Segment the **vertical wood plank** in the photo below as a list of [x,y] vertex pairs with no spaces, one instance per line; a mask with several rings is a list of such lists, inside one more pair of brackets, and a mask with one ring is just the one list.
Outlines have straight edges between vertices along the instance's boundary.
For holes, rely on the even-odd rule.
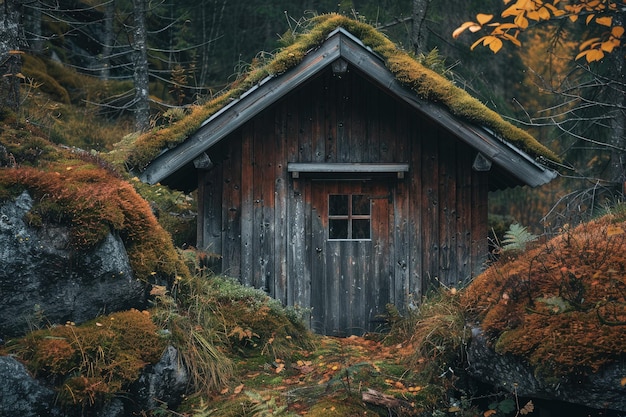
[[[373,281],[370,288],[373,296],[372,304],[364,306],[366,310],[364,315],[367,319],[364,330],[381,330],[377,327],[383,324],[387,304],[392,302],[393,297],[391,293],[396,290],[392,278],[393,262],[391,237],[394,229],[392,226],[394,222],[393,214],[394,210],[393,193],[393,188],[392,184],[379,183],[371,194],[387,198],[375,198],[372,203],[372,214],[375,227],[371,242],[364,242],[363,249],[374,259],[367,263],[372,265],[371,269],[363,271],[364,279]],[[367,283],[362,283],[363,288],[367,288]]]
[[[384,95],[376,88],[372,88],[366,89],[364,85],[360,91],[372,90],[375,95],[373,98],[361,97],[359,100],[365,104],[364,113],[366,119],[365,124],[366,133],[365,137],[367,149],[367,162],[387,162],[381,157],[380,147],[381,141],[388,139],[381,134],[381,125],[384,124],[384,120],[381,116],[385,108],[390,108],[388,98]],[[399,141],[405,138],[398,138]]]
[[488,253],[488,179],[488,172],[478,172],[471,170],[472,180],[472,217],[471,240],[472,241],[471,252],[472,263],[471,268],[474,277],[479,274],[484,268]]
[[287,169],[286,164],[287,148],[287,125],[289,121],[286,107],[280,107],[276,113],[275,120],[274,138],[275,142],[274,171],[274,202],[273,206],[274,220],[274,247],[273,251],[274,267],[273,273],[274,279],[274,297],[279,300],[284,304],[287,302],[287,200]]
[[471,239],[472,223],[472,173],[473,151],[468,147],[459,145],[457,148],[457,159],[458,163],[457,182],[458,186],[457,201],[458,222],[457,235],[457,246],[456,250],[457,254],[458,274],[457,285],[467,283],[471,277],[472,273],[471,268],[471,249],[472,243]]
[[255,287],[263,289],[271,295],[275,295],[274,270],[275,257],[273,252],[274,246],[275,217],[274,213],[275,185],[275,139],[273,138],[275,117],[273,109],[267,109],[259,115],[255,124],[254,141],[255,156],[254,171],[255,194],[254,235],[254,258],[255,272],[254,277]]
[[241,251],[242,203],[242,138],[241,129],[233,134],[231,139],[228,144],[227,156],[223,163],[223,192],[222,217],[224,220],[224,233],[222,258],[222,271],[224,274],[239,278],[243,284],[244,280],[241,268]]
[[422,235],[423,241],[423,275],[421,285],[422,286],[421,293],[425,294],[428,289],[435,284],[439,274],[439,188],[438,167],[439,159],[437,142],[433,140],[431,128],[424,129],[424,139],[422,143],[422,158],[423,164],[421,168],[422,188],[422,205],[421,207],[423,231]]
[[300,286],[300,293],[301,305],[303,308],[310,309],[312,305],[313,265],[313,248],[315,244],[312,237],[314,233],[312,228],[313,224],[313,213],[311,209],[312,205],[312,186],[311,181],[306,181],[298,187],[300,192],[303,206],[304,227],[303,234],[306,238],[300,244],[300,250],[303,273],[299,276]]
[[398,299],[397,305],[401,310],[408,308],[408,303],[418,302],[422,295],[422,283],[424,268],[424,254],[425,250],[422,224],[425,229],[429,225],[424,220],[426,202],[424,202],[422,169],[424,156],[422,149],[423,143],[426,139],[423,135],[424,128],[420,128],[420,120],[408,113],[407,118],[412,121],[405,132],[408,142],[407,146],[411,156],[409,172],[405,180],[399,182],[396,200],[396,221],[398,233],[396,248],[400,251],[395,261],[396,291]]
[[327,310],[328,306],[326,296],[329,292],[328,284],[325,277],[328,275],[327,268],[330,267],[325,260],[326,255],[325,238],[327,209],[324,201],[320,196],[325,194],[324,184],[320,183],[311,189],[310,201],[309,202],[311,210],[309,236],[311,236],[311,245],[308,249],[310,254],[311,264],[311,317],[312,328],[318,332],[326,335],[328,317],[333,314]]
[[198,249],[208,252],[221,255],[222,253],[222,216],[223,171],[220,164],[209,171],[201,170],[198,171],[199,180],[198,197]]
[[325,139],[324,160],[326,162],[335,162],[338,150],[337,149],[338,136],[337,125],[337,112],[336,89],[336,81],[331,73],[327,73],[320,79],[324,82],[317,89],[322,91],[322,99],[327,103],[324,118],[319,122],[323,127],[322,131]]
[[457,270],[456,245],[456,197],[456,154],[455,143],[451,141],[447,135],[440,131],[439,136],[439,207],[440,229],[439,234],[440,246],[439,275],[439,282],[445,285],[449,285],[457,280],[456,276]]
[[328,122],[328,116],[331,104],[327,98],[329,93],[328,86],[326,81],[327,75],[323,74],[317,81],[318,88],[312,91],[311,94],[314,98],[310,103],[311,112],[310,116],[311,120],[311,130],[309,139],[311,148],[310,161],[315,162],[324,162],[326,158],[326,125]]
[[336,154],[332,161],[333,162],[349,162],[350,158],[350,149],[349,138],[350,134],[349,101],[350,99],[345,78],[336,79],[335,86],[334,97],[336,119],[335,122],[337,134],[336,147]]
[[255,202],[253,169],[254,163],[254,150],[253,146],[254,130],[254,124],[251,122],[244,125],[242,131],[241,168],[241,232],[240,236],[241,254],[241,280],[244,285],[255,286],[253,259],[254,253],[254,231],[253,226],[255,218]]
[[201,250],[204,250],[205,246],[205,225],[208,221],[208,216],[205,199],[205,192],[208,180],[207,178],[207,172],[204,170],[197,170],[197,179],[198,183],[197,196],[197,208],[196,231],[196,247]]

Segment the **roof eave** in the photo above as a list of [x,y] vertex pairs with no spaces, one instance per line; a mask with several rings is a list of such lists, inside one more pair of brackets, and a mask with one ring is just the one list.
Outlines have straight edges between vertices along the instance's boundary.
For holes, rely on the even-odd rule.
[[337,28],[328,35],[325,42],[318,48],[308,53],[296,67],[278,76],[269,76],[205,120],[197,131],[185,141],[172,150],[166,151],[153,160],[139,176],[142,181],[153,184],[161,181],[192,162],[195,158],[226,137],[262,111],[311,78],[322,71],[335,60],[341,58],[367,75],[370,79],[391,92],[401,100],[421,112],[464,142],[476,149],[508,174],[522,183],[533,187],[544,184],[555,178],[556,173],[531,159],[527,154],[509,143],[500,139],[487,129],[463,121],[454,116],[445,108],[418,98],[416,94],[405,88],[386,67],[384,59],[343,28]]

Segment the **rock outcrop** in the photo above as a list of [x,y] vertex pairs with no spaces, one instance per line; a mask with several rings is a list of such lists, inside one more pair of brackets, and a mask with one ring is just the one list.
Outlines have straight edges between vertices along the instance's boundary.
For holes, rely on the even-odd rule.
[[13,358],[5,356],[0,356],[0,380],[3,382],[0,385],[0,417],[18,416],[23,417],[54,417],[63,415],[59,409],[54,405],[56,396],[55,392],[31,377],[24,366],[19,362]]
[[[145,414],[166,404],[170,410],[179,404],[189,381],[187,370],[182,365],[176,349],[169,345],[164,352],[159,362],[145,368],[139,378],[130,388],[128,393],[110,399],[90,409],[88,415],[99,417],[128,417]],[[67,417],[83,415],[84,410],[69,408],[62,409],[57,405],[55,392],[36,379],[32,378],[23,365],[12,357],[0,356],[0,380],[4,381],[0,386],[0,417]]]
[[531,366],[521,358],[516,356],[499,354],[489,347],[481,331],[475,327],[472,333],[472,338],[467,350],[468,372],[472,377],[501,390],[515,393],[521,397],[560,401],[603,410],[614,410],[626,413],[626,389],[621,382],[626,375],[626,362],[616,362],[606,366],[596,373],[588,375],[570,375],[559,378],[546,379],[536,375]]
[[116,234],[111,233],[93,249],[80,251],[70,249],[68,227],[48,223],[34,228],[25,222],[26,215],[33,206],[33,199],[25,190],[19,197],[0,206],[0,308],[0,337],[10,337],[22,335],[34,327],[67,322],[81,323],[102,314],[133,308],[142,309],[146,304],[147,284],[134,278],[126,250],[122,241]]
[[157,364],[146,367],[139,378],[130,389],[133,399],[139,406],[137,411],[157,409],[163,404],[167,404],[168,408],[172,409],[179,405],[181,400],[181,396],[185,391],[189,382],[189,376],[185,367],[181,366],[181,361],[177,351],[173,346],[168,346]]
[[626,301],[626,217],[618,211],[618,215],[608,215],[566,230],[561,234],[526,251],[502,258],[474,280],[463,292],[461,302],[468,320],[476,327],[468,350],[469,372],[478,379],[521,396],[562,401],[603,410],[626,412]]

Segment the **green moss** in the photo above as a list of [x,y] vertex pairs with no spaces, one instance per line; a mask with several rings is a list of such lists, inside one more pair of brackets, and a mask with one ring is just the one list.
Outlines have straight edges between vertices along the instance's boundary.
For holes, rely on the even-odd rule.
[[319,401],[310,408],[307,414],[310,417],[326,417],[335,416],[340,417],[351,416],[355,417],[360,416],[367,416],[372,415],[372,411],[367,408],[359,398],[350,396],[346,397],[341,397],[337,398],[333,397],[326,397]]
[[157,334],[157,328],[152,321],[148,312],[130,310],[96,318],[80,326],[69,324],[48,329],[35,331],[20,339],[10,340],[4,347],[4,352],[18,357],[35,376],[46,379],[51,382],[59,393],[59,400],[66,405],[77,404],[84,406],[89,406],[119,391],[138,378],[140,372],[146,365],[158,362],[167,342]]
[[151,131],[139,137],[132,148],[126,148],[128,165],[142,170],[164,149],[171,148],[183,141],[200,127],[203,122],[211,115],[268,75],[278,75],[299,64],[308,51],[323,43],[329,33],[339,27],[343,27],[360,39],[367,46],[384,58],[388,67],[401,83],[414,91],[422,99],[438,103],[446,107],[459,118],[485,126],[491,129],[498,135],[535,157],[558,161],[558,156],[542,145],[529,134],[505,121],[496,113],[442,76],[418,63],[415,58],[397,48],[392,42],[370,25],[336,14],[327,14],[311,19],[307,31],[296,38],[295,42],[279,51],[270,62],[260,67],[254,67],[233,84],[230,90],[208,102],[205,106],[195,108],[188,117],[166,129]]
[[24,60],[22,70],[25,76],[33,81],[41,91],[49,95],[54,100],[62,103],[69,104],[70,102],[70,97],[68,92],[57,80],[53,75],[48,74],[46,64],[41,60],[29,55],[24,55]]

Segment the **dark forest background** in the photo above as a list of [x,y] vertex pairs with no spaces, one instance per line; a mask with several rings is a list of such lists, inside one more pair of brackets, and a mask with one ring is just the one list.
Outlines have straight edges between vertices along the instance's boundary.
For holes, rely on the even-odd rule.
[[[490,200],[495,229],[502,229],[512,222],[519,222],[536,231],[554,230],[602,208],[617,198],[615,175],[608,171],[612,150],[598,144],[611,140],[611,129],[597,119],[603,114],[603,106],[580,106],[582,96],[597,98],[602,88],[584,88],[594,84],[600,73],[571,59],[576,53],[576,43],[568,39],[585,38],[580,28],[547,26],[523,35],[524,47],[508,45],[495,55],[487,48],[469,49],[476,37],[468,36],[452,39],[453,30],[482,11],[500,11],[504,6],[501,0],[474,1],[434,0],[276,0],[272,1],[186,0],[171,1],[121,0],[33,0],[20,2],[7,1],[19,9],[19,48],[23,53],[23,87],[21,114],[47,128],[56,142],[107,153],[126,134],[138,128],[132,120],[139,112],[136,107],[138,101],[146,101],[146,119],[141,128],[153,128],[176,119],[186,106],[203,103],[226,89],[249,69],[266,61],[282,46],[288,45],[295,36],[306,31],[309,19],[324,13],[340,13],[373,25],[403,49],[428,58],[422,60],[511,121],[529,130],[543,143],[563,157],[560,179],[538,190],[517,189],[493,194]],[[67,105],[79,109],[77,114],[69,111]],[[141,74],[141,59],[147,64]]]

